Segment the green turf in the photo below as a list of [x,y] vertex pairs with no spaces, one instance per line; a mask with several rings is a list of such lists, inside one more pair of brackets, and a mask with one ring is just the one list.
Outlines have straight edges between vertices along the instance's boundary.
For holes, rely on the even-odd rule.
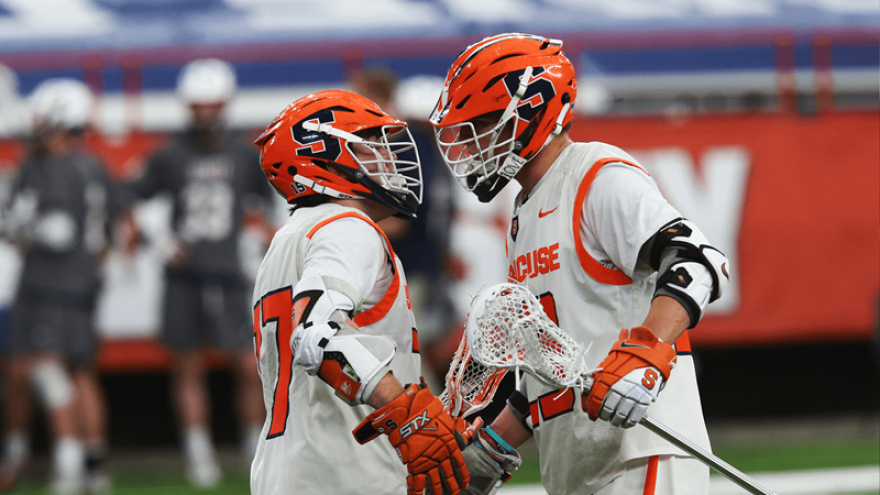
[[814,441],[796,444],[747,446],[724,446],[713,449],[716,455],[744,472],[766,472],[873,465],[880,465],[880,446],[875,438],[843,441]]
[[[880,447],[874,438],[863,440],[815,442],[779,445],[723,446],[715,448],[714,454],[746,473],[874,465],[880,465]],[[240,495],[249,493],[249,483],[246,475],[237,473],[227,473],[221,485],[211,490],[202,490],[191,487],[182,474],[156,473],[115,473],[114,478],[114,495],[152,495],[158,493],[165,495]],[[525,458],[523,464],[510,481],[511,484],[540,484],[540,475],[537,457]],[[46,484],[25,479],[11,493],[25,495],[47,495]]]
[[[873,465],[880,465],[880,447],[875,439],[835,441],[824,442],[820,441],[779,445],[723,446],[714,449],[714,454],[745,473],[803,470],[825,468],[851,467]],[[509,483],[514,484],[535,484],[540,482],[538,459],[534,457],[525,459],[522,465],[513,476]]]
[[[227,473],[218,487],[209,490],[193,488],[182,474],[152,473],[118,473],[113,476],[114,480],[113,495],[152,495],[156,494],[169,495],[240,495],[250,493],[248,477],[243,474]],[[25,495],[44,495],[48,493],[46,484],[25,480],[20,483],[9,493]]]

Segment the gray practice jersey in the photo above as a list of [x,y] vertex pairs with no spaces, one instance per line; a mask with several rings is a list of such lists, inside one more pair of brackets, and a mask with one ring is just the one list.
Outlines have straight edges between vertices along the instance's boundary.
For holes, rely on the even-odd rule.
[[85,154],[69,154],[64,156],[48,158],[34,157],[25,162],[14,179],[8,207],[4,213],[4,229],[24,243],[25,259],[19,291],[35,290],[89,297],[98,286],[97,254],[107,247],[107,220],[119,210],[118,192],[96,160]]
[[169,194],[173,202],[172,222],[175,236],[188,246],[188,255],[184,271],[199,275],[240,276],[241,270],[238,246],[244,208],[252,198],[261,199],[267,208],[273,194],[259,166],[259,157],[255,148],[241,139],[228,136],[218,148],[208,151],[201,150],[191,135],[185,132],[179,136],[174,143],[154,154],[150,159],[142,175],[131,184],[133,195],[143,199],[162,193]]

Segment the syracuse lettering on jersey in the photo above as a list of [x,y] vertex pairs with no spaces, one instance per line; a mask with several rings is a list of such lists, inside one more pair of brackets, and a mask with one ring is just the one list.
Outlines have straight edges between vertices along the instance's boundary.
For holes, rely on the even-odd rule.
[[508,278],[510,282],[522,283],[527,277],[533,278],[540,274],[546,274],[560,268],[558,261],[558,254],[559,242],[549,246],[540,248],[519,256],[516,259],[509,267]]

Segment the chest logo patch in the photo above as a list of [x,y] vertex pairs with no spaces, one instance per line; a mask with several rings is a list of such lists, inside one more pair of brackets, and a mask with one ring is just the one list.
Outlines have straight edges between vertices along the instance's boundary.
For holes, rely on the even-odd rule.
[[543,218],[550,214],[554,212],[558,209],[558,206],[550,210],[546,211],[542,210],[544,209],[539,210],[538,216],[539,218]]
[[518,216],[514,216],[511,222],[511,229],[510,234],[513,241],[515,242],[517,238],[517,236],[519,229],[518,220]]

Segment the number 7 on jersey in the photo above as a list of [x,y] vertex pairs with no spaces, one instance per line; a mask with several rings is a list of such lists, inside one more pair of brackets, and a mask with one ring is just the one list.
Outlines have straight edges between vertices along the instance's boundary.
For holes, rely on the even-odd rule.
[[[294,328],[293,316],[292,288],[288,287],[268,293],[262,297],[254,309],[254,328],[256,355],[259,364],[264,326],[274,321],[276,326],[274,344],[277,350],[277,378],[274,391],[271,415],[271,423],[267,439],[283,435],[286,428],[286,422],[289,411],[289,395],[288,391],[291,381],[293,355],[289,343]],[[265,376],[261,370],[261,378]]]
[[[256,356],[261,377],[264,382],[266,377],[276,376],[271,415],[271,424],[267,439],[283,435],[286,428],[286,423],[289,411],[289,389],[292,377],[293,354],[290,345],[291,336],[301,321],[307,320],[313,306],[322,293],[318,291],[304,291],[297,293],[295,301],[292,296],[292,287],[288,286],[265,294],[254,308],[254,334],[256,349]],[[267,324],[275,322],[274,343],[277,350],[277,373],[264,375],[264,371],[276,371],[276,370],[263,370],[259,364],[261,344]]]

